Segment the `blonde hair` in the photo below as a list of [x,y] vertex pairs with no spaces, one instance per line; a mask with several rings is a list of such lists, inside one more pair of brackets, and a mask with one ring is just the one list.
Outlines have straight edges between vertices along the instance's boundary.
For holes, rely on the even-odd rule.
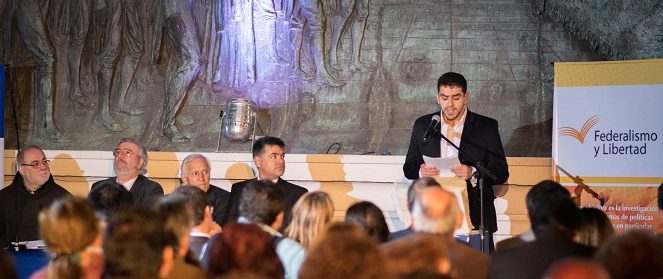
[[81,278],[82,274],[80,266],[80,252],[93,243],[98,235],[100,228],[93,209],[86,199],[69,196],[55,201],[47,208],[39,213],[39,231],[53,258],[47,267],[47,278]]
[[332,201],[327,193],[319,191],[314,191],[303,195],[295,204],[292,209],[292,220],[285,233],[287,237],[297,240],[304,248],[308,250],[319,234],[332,220],[335,209]]

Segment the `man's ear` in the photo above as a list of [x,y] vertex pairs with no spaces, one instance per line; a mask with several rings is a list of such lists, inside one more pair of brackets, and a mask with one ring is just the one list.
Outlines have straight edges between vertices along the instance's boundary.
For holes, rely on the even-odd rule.
[[276,217],[274,222],[272,223],[271,227],[276,230],[278,231],[281,227],[283,223],[284,217],[284,213],[282,210]]
[[162,278],[168,278],[168,277],[172,271],[174,264],[175,251],[171,245],[165,247],[162,253],[162,261],[161,265],[159,269],[159,277]]
[[253,158],[254,164],[255,164],[257,168],[261,168],[261,157],[255,156]]
[[25,171],[23,167],[24,166],[19,166],[17,169],[17,173],[19,173],[19,174],[24,176],[25,175]]

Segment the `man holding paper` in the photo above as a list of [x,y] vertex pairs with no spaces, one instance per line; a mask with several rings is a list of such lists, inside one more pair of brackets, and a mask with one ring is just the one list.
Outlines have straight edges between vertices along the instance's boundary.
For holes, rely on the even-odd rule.
[[[509,176],[507,164],[498,128],[498,122],[491,118],[474,113],[468,110],[469,92],[467,92],[467,82],[461,74],[449,72],[442,75],[438,80],[437,86],[438,90],[437,101],[442,111],[422,116],[415,121],[410,142],[403,169],[405,177],[412,179],[429,176],[440,176],[455,177],[466,181],[470,213],[470,219],[474,229],[478,229],[480,224],[480,190],[477,186],[477,179],[473,176],[476,171],[475,163],[479,162],[497,177],[494,180],[484,176],[485,218],[485,228],[489,231],[490,251],[494,250],[492,235],[497,229],[496,214],[493,202],[495,198],[492,185],[504,183]],[[459,163],[446,169],[441,169],[433,165],[430,160],[428,165],[424,160],[424,156],[435,158],[444,158],[447,162],[458,156]],[[457,150],[441,137],[441,132],[460,149],[460,157]]]

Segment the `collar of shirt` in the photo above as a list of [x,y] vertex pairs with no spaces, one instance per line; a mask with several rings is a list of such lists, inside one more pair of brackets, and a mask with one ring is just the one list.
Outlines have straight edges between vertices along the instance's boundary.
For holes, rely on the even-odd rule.
[[[130,180],[129,180],[123,184],[121,184],[128,192],[129,190],[130,192],[131,188],[136,181],[138,177],[138,176],[134,178]],[[119,181],[116,180],[117,183],[120,184],[119,182]]]
[[210,238],[210,235],[206,233],[202,232],[195,231],[191,231],[189,235],[192,237],[203,237]]
[[[463,113],[461,117],[453,127],[455,135],[453,139],[449,139],[458,146],[460,146],[460,139],[464,126],[464,124],[468,110],[466,106]],[[442,139],[440,143],[441,158],[445,158],[449,157],[458,156],[456,150],[444,140]],[[442,121],[442,124],[440,128],[441,133],[446,136],[446,132],[449,126],[445,121]],[[442,113],[441,111],[442,119],[444,119],[443,111]]]
[[[272,182],[276,184],[280,178],[279,176],[278,178],[271,180]],[[258,180],[262,180],[258,174],[257,178]]]
[[[267,225],[260,223],[252,223],[258,226],[264,231],[271,235],[271,236],[282,237],[282,234],[278,232],[278,231]],[[237,223],[247,224],[251,224],[250,220],[247,218],[243,216],[240,216],[237,221]]]

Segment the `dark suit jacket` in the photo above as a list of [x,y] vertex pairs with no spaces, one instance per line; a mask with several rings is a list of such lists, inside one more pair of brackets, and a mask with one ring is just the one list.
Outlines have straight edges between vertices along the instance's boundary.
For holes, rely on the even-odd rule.
[[[388,258],[395,255],[400,256],[401,251],[409,251],[417,249],[439,251],[439,254],[448,257],[451,262],[452,278],[485,279],[488,275],[489,257],[486,255],[472,248],[468,245],[460,242],[449,236],[425,233],[413,232],[413,233],[395,240],[382,244],[381,248]],[[430,261],[433,259],[422,259],[422,261]],[[419,262],[412,265],[419,265],[423,263]],[[425,253],[429,255],[432,253]]]
[[[306,188],[296,185],[279,178],[276,185],[282,189],[285,195],[285,204],[284,221],[281,230],[287,227],[291,219],[291,209],[299,198],[309,191]],[[228,207],[228,211],[224,224],[231,221],[236,221],[239,217],[239,204],[242,190],[248,182],[256,178],[239,182],[232,185]]]
[[210,238],[209,237],[201,236],[190,236],[189,243],[189,249],[193,254],[195,258],[199,260],[201,257],[204,245],[207,243]]
[[[504,183],[509,177],[507,164],[498,128],[498,122],[494,119],[477,114],[468,110],[461,138],[459,159],[462,164],[477,167],[469,159],[479,161],[497,177],[496,181],[485,176],[484,181],[485,188],[484,195],[486,200],[484,211],[486,228],[491,232],[495,232],[497,228],[496,214],[493,201],[495,197],[492,185]],[[441,157],[440,144],[441,138],[439,134],[432,137],[426,144],[422,141],[433,115],[439,115],[440,111],[420,117],[416,120],[413,127],[410,143],[403,168],[404,174],[408,179],[418,179],[420,166],[424,163],[423,155],[431,157]],[[467,181],[467,189],[471,222],[475,229],[479,229],[480,221],[480,187],[474,187]]]
[[218,224],[222,224],[227,211],[230,196],[230,192],[215,186],[211,184],[209,190],[208,188],[207,196],[210,203],[214,208],[212,215],[213,220]]
[[[139,175],[135,182],[132,186],[129,192],[131,193],[134,203],[137,206],[148,207],[152,205],[157,202],[159,198],[163,197],[164,193],[162,186],[158,183],[153,181],[142,175]],[[91,190],[95,189],[103,180],[94,183],[91,188]],[[112,182],[116,182],[116,177],[113,177],[106,179]]]
[[595,251],[595,248],[576,243],[567,235],[563,232],[555,229],[550,228],[537,235],[537,239],[531,242],[526,242],[515,247],[497,251],[492,255],[489,270],[489,278],[542,278],[546,270],[561,259],[572,257],[581,258],[591,258]]
[[41,210],[50,206],[52,202],[63,197],[71,195],[68,191],[56,183],[51,175],[48,181],[33,193],[27,191],[21,174],[16,174],[12,183],[8,186],[0,190],[0,249],[7,247],[13,241],[25,241],[41,239],[39,231],[38,220],[38,216]]

